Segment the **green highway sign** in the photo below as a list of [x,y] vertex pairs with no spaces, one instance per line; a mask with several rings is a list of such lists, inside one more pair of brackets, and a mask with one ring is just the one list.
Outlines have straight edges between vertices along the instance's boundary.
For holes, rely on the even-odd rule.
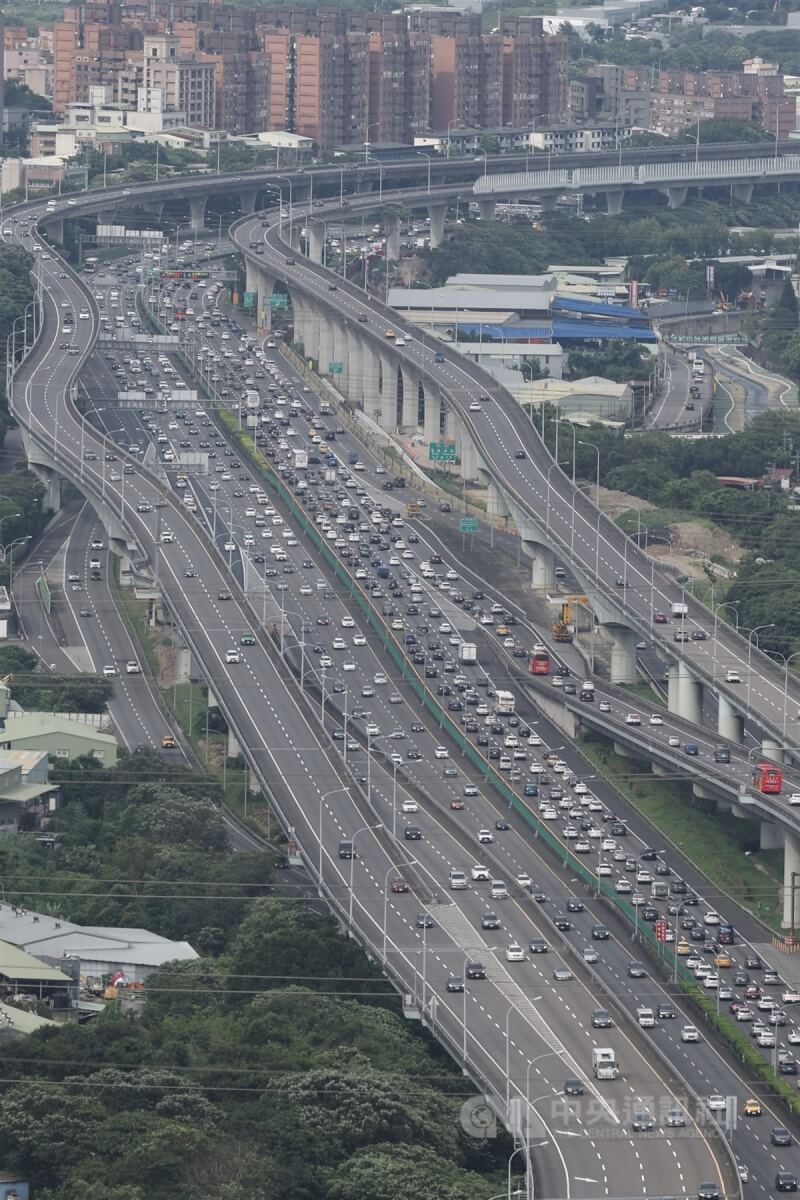
[[268,299],[268,307],[284,309],[288,307],[288,298],[286,294],[275,293],[269,296]]
[[328,373],[331,375],[341,375],[343,371],[343,363],[340,361],[331,361],[328,365]]
[[468,533],[472,534],[478,532],[478,518],[471,516],[463,516],[460,520],[460,532],[464,534]]
[[429,457],[432,462],[456,463],[456,446],[454,442],[431,442],[429,445]]
[[48,582],[44,574],[40,574],[36,582],[35,586],[44,610],[49,614],[52,612],[52,603],[51,594]]
[[243,299],[243,305],[247,308],[252,308],[256,306],[259,293],[251,291],[245,291]]

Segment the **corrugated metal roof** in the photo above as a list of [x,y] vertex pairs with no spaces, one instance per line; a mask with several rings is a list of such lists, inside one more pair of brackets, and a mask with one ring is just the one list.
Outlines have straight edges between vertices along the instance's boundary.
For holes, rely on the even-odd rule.
[[458,322],[458,330],[474,336],[481,337],[489,340],[494,339],[498,341],[519,341],[536,339],[549,341],[554,339],[554,327],[549,324],[536,326],[532,325],[480,324]]
[[618,325],[554,318],[553,323],[553,340],[578,340],[582,339],[633,340],[642,342],[653,343],[657,341],[657,335],[648,328],[625,325]]
[[621,320],[629,319],[641,321],[646,323],[647,317],[642,311],[636,308],[556,295],[552,301],[552,311],[561,310],[616,317]]
[[72,980],[58,969],[46,965],[28,953],[5,941],[0,941],[0,978],[57,984],[72,984]]

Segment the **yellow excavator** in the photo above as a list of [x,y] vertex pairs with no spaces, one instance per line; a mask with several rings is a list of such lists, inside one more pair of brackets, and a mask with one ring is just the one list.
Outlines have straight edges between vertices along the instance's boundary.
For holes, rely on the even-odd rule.
[[561,605],[559,616],[552,624],[551,632],[554,642],[569,643],[573,641],[573,608],[577,605],[588,606],[588,597],[583,595],[572,595],[565,598]]

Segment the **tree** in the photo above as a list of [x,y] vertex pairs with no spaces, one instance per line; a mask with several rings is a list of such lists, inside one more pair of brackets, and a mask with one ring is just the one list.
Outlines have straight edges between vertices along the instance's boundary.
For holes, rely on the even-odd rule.
[[445,1200],[472,1200],[485,1193],[485,1183],[482,1177],[462,1169],[424,1146],[386,1144],[374,1146],[358,1151],[332,1172],[328,1190],[330,1200],[362,1200],[366,1195],[372,1200],[396,1200],[400,1195],[405,1200],[429,1200],[433,1196]]

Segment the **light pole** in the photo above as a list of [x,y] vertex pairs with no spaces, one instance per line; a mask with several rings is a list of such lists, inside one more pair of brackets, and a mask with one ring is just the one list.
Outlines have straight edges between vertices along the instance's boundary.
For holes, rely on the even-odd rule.
[[550,479],[551,472],[554,468],[568,465],[568,462],[561,462],[554,460],[549,466],[546,473],[546,530],[549,531],[550,497],[551,484]]
[[364,145],[365,151],[365,157],[364,161],[366,165],[370,160],[370,155],[369,151],[370,145],[370,130],[373,128],[378,128],[382,122],[379,121],[375,121],[367,124],[366,133],[366,137]]
[[356,848],[355,843],[360,834],[368,831],[372,831],[380,827],[378,824],[374,826],[363,826],[356,831],[351,840],[351,853],[349,879],[349,895],[348,918],[348,926],[352,928],[353,918],[353,876],[356,853]]
[[5,563],[7,555],[9,558],[9,598],[13,601],[13,559],[14,547],[18,545],[23,545],[31,540],[32,535],[26,535],[22,537],[15,539],[3,548],[1,561]]
[[577,444],[593,449],[597,456],[596,477],[596,482],[595,505],[599,509],[600,474],[600,451],[598,446],[594,444],[579,440]]
[[[634,941],[638,943],[639,923],[639,904],[634,904],[634,937]],[[642,860],[642,855],[648,851],[644,851],[635,858],[636,866],[636,872],[637,880],[636,887],[638,892],[638,880],[639,866]],[[658,858],[664,858],[664,850],[659,850],[654,852]]]
[[477,151],[477,155],[483,155],[484,159],[484,165],[483,176],[485,177],[488,172],[488,155],[486,150],[479,147]]
[[750,711],[751,681],[752,676],[751,667],[751,661],[753,636],[766,629],[775,627],[775,623],[771,622],[755,627],[750,630],[748,637],[747,677],[747,700],[746,702],[748,715]]
[[[527,1061],[525,1080],[526,1120],[525,1148],[527,1152],[526,1157],[526,1194],[527,1200],[533,1200],[533,1180],[530,1156],[530,1146],[531,1134],[530,1127],[531,1111],[537,1101],[530,1101],[530,1072],[532,1067],[540,1061],[550,1056],[561,1057],[560,1052],[549,1050],[542,1053]],[[544,1095],[538,1099],[547,1099]]]
[[457,127],[459,124],[459,119],[453,119],[448,121],[447,128],[446,155],[446,159],[449,160],[451,156],[451,131],[453,127]]
[[318,863],[318,880],[321,888],[323,881],[323,837],[322,832],[323,814],[323,810],[325,803],[329,797],[335,794],[344,793],[350,794],[350,787],[341,787],[324,792],[320,798],[319,811],[318,838],[318,850],[319,854]]
[[719,619],[718,615],[721,609],[730,608],[734,614],[735,620],[735,627],[737,634],[739,629],[739,612],[737,606],[738,602],[723,602],[714,607],[712,602],[714,615],[713,636],[714,647],[713,652],[712,679],[716,680],[716,674],[718,650],[718,643],[717,636]]

